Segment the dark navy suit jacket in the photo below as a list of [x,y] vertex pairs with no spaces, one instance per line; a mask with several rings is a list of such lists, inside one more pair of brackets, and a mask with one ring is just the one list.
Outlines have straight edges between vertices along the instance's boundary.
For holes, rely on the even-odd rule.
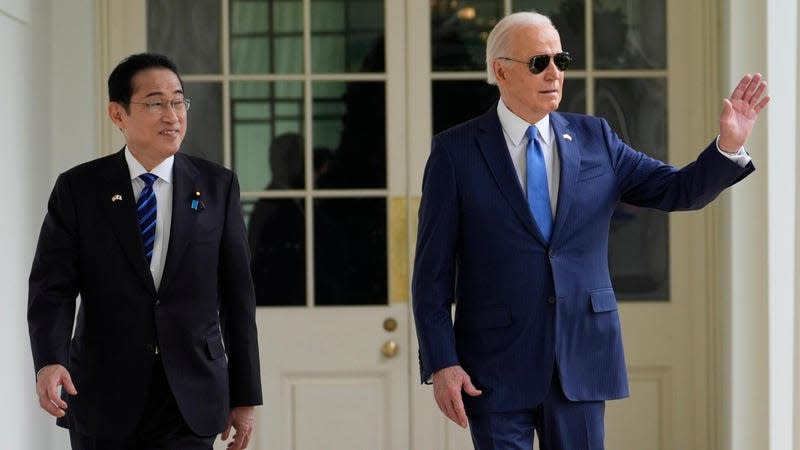
[[[534,220],[507,149],[495,104],[486,114],[436,135],[424,174],[412,292],[423,382],[441,368],[461,364],[483,395],[464,398],[468,412],[508,411],[536,407],[547,392],[556,366],[565,395],[572,400],[609,400],[628,396],[628,384],[617,304],[609,273],[607,253],[610,219],[619,202],[668,211],[699,209],[714,199],[720,192],[754,170],[752,163],[743,168],[719,153],[713,141],[695,161],[679,170],[634,150],[621,141],[602,118],[551,112],[550,122],[555,134],[561,170],[556,214],[550,243],[545,242]],[[455,318],[451,320],[451,304],[455,302]]]
[[[250,276],[248,244],[240,209],[238,181],[232,172],[217,165],[179,153],[175,155],[173,170],[173,212],[167,257],[160,287],[156,290],[145,256],[136,214],[136,203],[123,151],[75,167],[59,176],[50,198],[30,276],[28,319],[35,370],[55,362],[68,368],[79,395],[65,398],[69,405],[66,418],[58,423],[99,438],[116,438],[130,434],[142,415],[151,376],[154,350],[158,346],[166,375],[179,407],[189,427],[200,436],[220,433],[227,425],[231,407],[262,404],[253,284]],[[205,208],[192,209],[191,202],[198,190]],[[73,336],[77,294],[81,299]]]

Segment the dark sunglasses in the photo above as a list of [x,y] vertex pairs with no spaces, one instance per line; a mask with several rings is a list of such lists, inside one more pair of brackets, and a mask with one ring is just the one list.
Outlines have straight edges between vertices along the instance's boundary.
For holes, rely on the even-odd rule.
[[[534,74],[538,74],[546,70],[550,62],[550,56],[545,54],[541,55],[535,55],[528,61],[521,61],[506,57],[498,57],[497,59],[512,61],[528,65],[530,72]],[[560,52],[553,55],[553,61],[558,70],[565,71],[569,66],[572,60],[568,52]]]

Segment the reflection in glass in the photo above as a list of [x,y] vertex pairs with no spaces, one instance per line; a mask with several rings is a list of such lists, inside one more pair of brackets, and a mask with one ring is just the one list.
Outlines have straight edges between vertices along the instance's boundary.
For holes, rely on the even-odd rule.
[[384,71],[384,15],[383,0],[311,0],[311,31],[312,71],[316,73],[376,72]]
[[548,16],[558,31],[560,36],[563,50],[569,52],[573,59],[570,69],[582,70],[586,68],[585,33],[585,6],[586,0],[513,0],[512,4],[513,12],[526,11],[536,11]]
[[486,39],[492,28],[503,15],[503,0],[474,0],[465,4],[448,0],[431,0],[431,43],[432,67],[434,71],[478,71],[485,70],[485,47]]
[[387,278],[387,245],[386,200],[382,198],[375,199],[317,199],[314,212],[315,305],[386,305],[388,301]]
[[304,189],[304,147],[301,135],[303,124],[303,89],[302,82],[232,82],[231,87],[231,103],[233,167],[238,176],[242,190],[247,191],[283,189]]
[[562,98],[558,110],[560,112],[564,112],[585,114],[587,109],[586,102],[586,81],[583,79],[565,79],[562,91]]
[[597,69],[664,69],[666,65],[666,13],[664,0],[608,0],[593,3],[595,64]]
[[248,235],[251,252],[251,267],[256,296],[257,306],[298,306],[306,304],[305,204],[303,198],[282,198],[280,199],[261,199],[255,202],[243,203],[243,212],[246,216],[251,211],[246,219],[248,224]]
[[[616,210],[612,219],[609,247],[609,259],[613,282],[619,298],[633,300],[669,300],[669,224],[667,214],[659,211],[638,208],[622,203]],[[607,79],[596,81],[596,100],[597,115],[606,118],[611,126],[625,142],[655,158],[662,160],[667,160],[666,79]]]
[[336,189],[369,188],[382,189],[386,187],[386,115],[385,82],[313,82],[313,114],[312,123],[315,154],[328,155],[327,170],[319,177],[318,187],[324,189]]
[[220,0],[147,0],[147,47],[149,51],[166,55],[174,61],[182,74],[211,73],[221,73],[220,41],[221,37],[219,14],[221,9]]
[[301,0],[276,0],[268,1],[230,0],[230,65],[232,73],[303,73],[303,52],[302,37],[303,9]]
[[483,114],[499,99],[499,92],[496,86],[489,85],[485,80],[433,80],[432,85],[432,110],[433,130],[434,134]]
[[191,109],[187,113],[187,132],[181,147],[181,152],[206,159],[219,164],[223,164],[222,99],[222,84],[210,82],[184,82],[186,97],[191,100]]

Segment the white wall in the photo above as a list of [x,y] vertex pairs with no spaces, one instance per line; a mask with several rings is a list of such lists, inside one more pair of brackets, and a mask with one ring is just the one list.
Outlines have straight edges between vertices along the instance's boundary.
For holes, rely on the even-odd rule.
[[41,208],[46,195],[46,187],[36,180],[49,181],[49,140],[50,118],[47,103],[50,89],[48,83],[47,33],[48,9],[42,1],[25,2],[4,0],[0,5],[0,52],[5,63],[0,75],[0,83],[3,87],[0,104],[0,151],[5,168],[0,179],[0,192],[3,192],[4,220],[0,221],[0,234],[2,238],[3,256],[0,260],[0,284],[3,294],[3,312],[0,316],[0,342],[4,343],[4,368],[0,372],[0,384],[4,391],[4,403],[0,412],[4,448],[50,449],[47,443],[48,434],[40,432],[50,425],[43,414],[39,414],[34,392],[33,373],[26,326],[27,280],[35,239],[33,230],[41,219]]
[[722,74],[726,78],[725,89],[731,89],[742,73],[760,71],[766,76],[773,99],[749,140],[748,147],[758,170],[748,180],[733,189],[728,198],[720,276],[727,311],[723,320],[723,393],[722,448],[736,450],[754,449],[787,450],[795,448],[793,425],[798,420],[794,417],[795,367],[797,321],[795,313],[797,290],[795,279],[797,252],[797,160],[798,142],[797,121],[799,44],[797,35],[798,15],[796,0],[729,0],[724,5],[722,42],[724,51]]
[[0,384],[4,391],[3,406],[0,410],[0,432],[3,448],[43,450],[68,448],[66,433],[55,426],[52,420],[38,408],[34,390],[34,376],[26,325],[27,278],[48,195],[56,174],[77,163],[96,157],[97,101],[95,87],[93,0],[0,0],[0,53],[5,64],[0,72],[0,154],[5,165],[0,181],[4,213],[0,226],[3,252],[0,261],[0,285],[3,293],[0,320],[0,340],[4,345],[4,361],[0,376]]

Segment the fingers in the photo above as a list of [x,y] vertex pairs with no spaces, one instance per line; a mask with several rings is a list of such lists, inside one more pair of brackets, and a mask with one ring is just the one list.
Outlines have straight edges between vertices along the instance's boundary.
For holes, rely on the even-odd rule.
[[473,397],[474,397],[478,396],[482,394],[482,391],[477,389],[471,382],[471,381],[468,377],[465,381],[464,386],[464,392]]
[[462,397],[462,390],[471,396],[481,395],[481,391],[475,388],[466,372],[459,366],[446,367],[433,375],[434,391],[434,396],[441,411],[452,421],[465,429],[468,423]]
[[453,408],[455,417],[454,421],[463,428],[467,428],[467,418],[464,407],[462,398],[459,391],[459,395],[455,396],[453,400]]
[[231,422],[230,421],[228,425],[221,435],[221,438],[223,441],[228,439],[232,426]]
[[251,434],[251,432],[241,431],[237,430],[235,434],[232,442],[228,444],[227,449],[230,450],[239,450],[246,449],[249,445]]
[[42,369],[39,373],[36,386],[36,390],[40,407],[49,414],[58,418],[63,417],[68,406],[66,402],[60,397],[59,385],[63,385],[66,392],[72,395],[77,395],[77,391],[72,381],[69,373],[63,366],[57,365],[50,365]]
[[768,94],[756,105],[754,107],[755,112],[758,113],[768,104],[771,98]]
[[77,391],[71,379],[70,373],[65,370],[61,378],[62,384],[67,393],[71,395],[77,395]]
[[748,87],[753,77],[749,74],[745,74],[741,79],[733,91],[730,97],[731,100],[734,100],[743,98]]
[[750,105],[757,112],[764,108],[769,101],[767,97],[762,98],[767,88],[767,84],[759,72],[753,75],[749,74],[744,75],[732,93],[730,99],[732,101],[741,100]]

